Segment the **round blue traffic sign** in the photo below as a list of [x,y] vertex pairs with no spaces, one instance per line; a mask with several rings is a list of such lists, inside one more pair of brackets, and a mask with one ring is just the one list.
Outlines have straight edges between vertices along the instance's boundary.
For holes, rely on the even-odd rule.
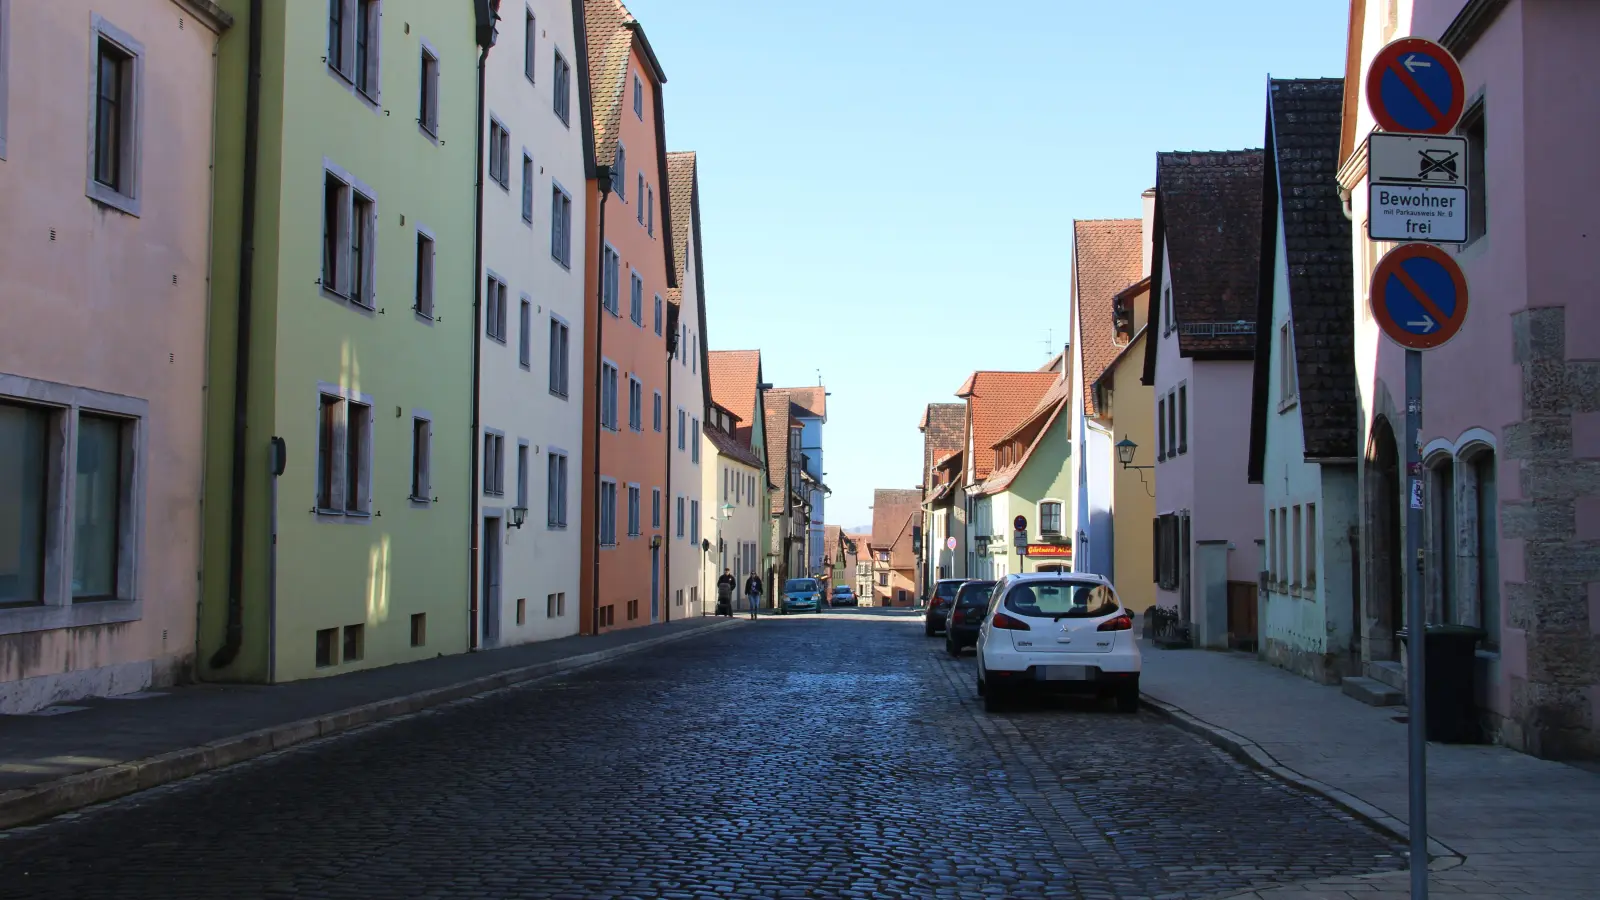
[[1380,128],[1385,131],[1430,134],[1444,134],[1453,131],[1461,116],[1465,101],[1464,83],[1457,60],[1446,49],[1434,42],[1419,38],[1404,38],[1388,44],[1378,52],[1368,70],[1365,87],[1369,107]]
[[1434,245],[1412,243],[1402,245],[1385,255],[1374,271],[1370,292],[1371,311],[1381,330],[1394,342],[1408,349],[1422,350],[1436,348],[1451,339],[1463,324],[1468,307],[1468,294],[1465,276],[1452,257]]

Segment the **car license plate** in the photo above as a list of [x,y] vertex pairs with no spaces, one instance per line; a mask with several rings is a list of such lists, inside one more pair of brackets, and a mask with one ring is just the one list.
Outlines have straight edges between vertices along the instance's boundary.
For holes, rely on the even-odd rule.
[[1039,680],[1056,681],[1078,681],[1087,680],[1089,676],[1089,667],[1085,666],[1052,665],[1039,667]]

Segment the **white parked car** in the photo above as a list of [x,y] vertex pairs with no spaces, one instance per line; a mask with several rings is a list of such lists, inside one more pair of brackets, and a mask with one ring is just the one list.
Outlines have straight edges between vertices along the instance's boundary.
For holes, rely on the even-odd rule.
[[1141,656],[1135,637],[1132,613],[1123,606],[1112,584],[1101,576],[1085,573],[1030,573],[1005,576],[995,586],[977,638],[977,688],[988,710],[993,712],[1022,691],[1085,693],[1114,698],[1119,711],[1138,711]]

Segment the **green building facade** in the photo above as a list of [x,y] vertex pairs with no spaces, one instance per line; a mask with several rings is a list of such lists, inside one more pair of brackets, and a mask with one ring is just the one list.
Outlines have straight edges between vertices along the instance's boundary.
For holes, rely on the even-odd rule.
[[[206,679],[281,683],[467,650],[472,370],[477,76],[474,4],[471,0],[302,0],[260,3],[259,105],[254,178],[246,177],[252,17],[250,0],[220,0],[238,23],[220,42],[216,140],[213,283],[207,397],[207,456],[199,672]],[[241,359],[248,387],[241,442],[235,420]],[[273,477],[276,438],[282,438],[282,473]],[[247,335],[240,341],[241,308],[249,308]]]

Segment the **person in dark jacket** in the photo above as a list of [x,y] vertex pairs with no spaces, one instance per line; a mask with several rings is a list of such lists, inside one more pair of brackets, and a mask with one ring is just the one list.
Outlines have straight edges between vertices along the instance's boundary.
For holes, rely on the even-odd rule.
[[760,598],[763,591],[763,585],[761,579],[753,572],[748,578],[745,584],[745,592],[750,602],[750,614],[752,620],[756,619]]
[[717,604],[717,615],[733,616],[732,608],[733,599],[737,584],[729,569],[725,568],[724,572],[717,582],[718,599]]

